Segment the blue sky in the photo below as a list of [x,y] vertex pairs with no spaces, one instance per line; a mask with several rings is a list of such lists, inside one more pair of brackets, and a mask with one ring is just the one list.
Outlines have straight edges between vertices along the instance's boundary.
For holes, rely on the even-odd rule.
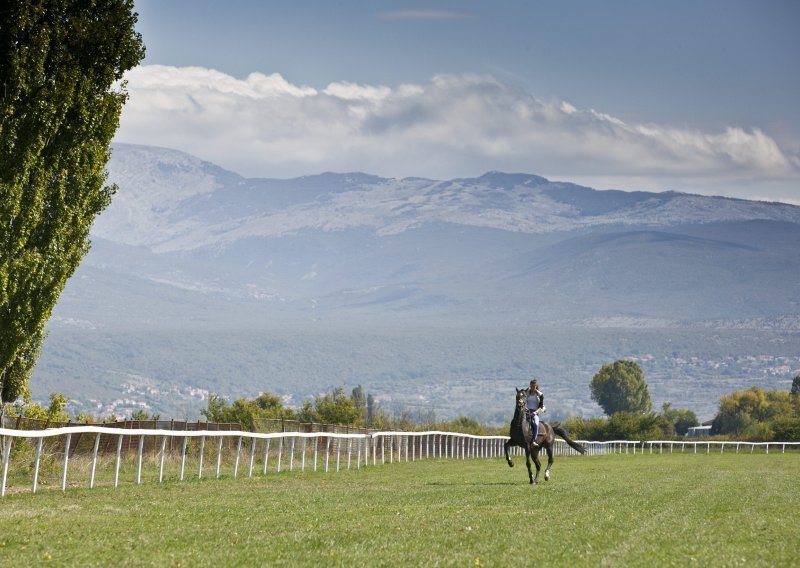
[[178,148],[248,176],[289,177],[321,172],[358,170],[391,177],[421,176],[439,179],[477,175],[489,170],[522,171],[603,188],[673,190],[800,203],[800,39],[800,2],[790,1],[705,1],[441,2],[136,0],[136,8],[148,53],[142,66],[128,75],[129,99],[116,140]]

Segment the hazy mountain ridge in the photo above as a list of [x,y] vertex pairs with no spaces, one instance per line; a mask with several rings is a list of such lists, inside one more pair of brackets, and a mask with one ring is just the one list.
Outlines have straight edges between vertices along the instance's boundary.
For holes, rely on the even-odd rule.
[[122,187],[109,209],[97,221],[92,233],[118,242],[147,245],[160,253],[230,243],[245,237],[291,235],[303,230],[335,231],[365,227],[380,236],[394,234],[417,228],[422,224],[439,222],[536,234],[615,226],[646,225],[661,228],[677,224],[723,222],[763,219],[800,223],[800,207],[676,193],[598,191],[568,183],[552,182],[536,175],[490,172],[478,178],[437,181],[417,178],[389,179],[358,173],[341,174],[327,173],[288,180],[248,179],[175,151],[117,144],[109,166],[110,179]]
[[[360,173],[311,175],[290,180],[248,179],[178,151],[117,144],[108,176],[120,189],[93,228],[93,247],[60,298],[32,387],[41,400],[53,389],[81,402],[81,409],[102,408],[129,397],[132,383],[141,382],[135,402],[163,412],[195,412],[205,404],[197,392],[250,397],[265,389],[299,401],[327,389],[360,384],[388,403],[436,410],[444,416],[463,413],[493,420],[507,411],[508,394],[534,374],[546,379],[556,415],[598,412],[589,398],[588,383],[600,365],[624,356],[642,360],[656,404],[669,400],[709,415],[721,394],[754,385],[789,385],[800,364],[800,207],[676,193],[601,191],[527,174],[488,173],[477,178],[438,181],[418,178],[387,179]],[[454,407],[446,385],[456,381],[473,389]]]
[[[524,321],[627,317],[686,320],[773,317],[797,312],[798,285],[790,276],[800,263],[792,244],[800,244],[800,207],[676,193],[600,191],[530,175],[489,172],[477,178],[438,181],[419,178],[387,179],[360,173],[325,173],[288,180],[246,179],[180,152],[139,146],[117,145],[108,169],[121,190],[95,226],[95,256],[114,266],[116,255],[102,252],[122,246],[139,246],[134,262],[116,268],[146,281],[189,291],[262,302],[317,318],[373,311],[466,319],[476,316]],[[750,289],[763,289],[761,298]]]

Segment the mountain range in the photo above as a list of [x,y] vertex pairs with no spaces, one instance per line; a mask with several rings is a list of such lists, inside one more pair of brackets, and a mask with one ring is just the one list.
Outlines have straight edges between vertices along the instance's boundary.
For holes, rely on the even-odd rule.
[[[78,407],[98,412],[121,412],[145,404],[154,411],[191,414],[203,405],[202,394],[210,390],[231,396],[256,396],[262,389],[282,394],[290,404],[333,387],[362,385],[390,405],[434,409],[439,415],[470,414],[470,409],[448,401],[447,383],[465,380],[491,391],[489,407],[475,396],[475,414],[498,419],[506,413],[505,390],[537,373],[552,376],[563,401],[555,406],[558,415],[598,413],[588,396],[588,380],[606,358],[636,357],[650,367],[654,400],[671,401],[675,374],[665,360],[689,360],[703,351],[703,361],[734,357],[772,357],[783,373],[766,373],[766,384],[783,384],[800,366],[800,206],[679,193],[602,191],[528,174],[489,172],[479,177],[441,181],[418,178],[388,179],[362,173],[325,173],[286,180],[249,179],[177,150],[117,144],[108,166],[109,180],[119,186],[110,207],[97,218],[92,231],[93,248],[61,296],[32,386],[35,392],[66,391]],[[685,405],[709,415],[730,377]],[[733,345],[771,346],[765,353],[732,353]],[[677,351],[666,347],[671,340],[687,345]],[[745,387],[753,378],[749,370],[739,378]],[[693,373],[677,372],[690,385]],[[664,352],[664,361],[646,358]]]

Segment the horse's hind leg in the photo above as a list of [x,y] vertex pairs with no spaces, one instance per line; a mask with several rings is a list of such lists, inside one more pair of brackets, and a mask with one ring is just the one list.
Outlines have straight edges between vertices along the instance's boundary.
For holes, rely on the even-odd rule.
[[546,446],[546,450],[548,455],[548,462],[547,467],[544,473],[544,477],[545,481],[549,480],[550,474],[550,470],[554,460],[553,457],[553,449],[551,444]]
[[[536,476],[532,479],[531,483],[538,484],[538,480],[541,467],[541,464],[538,455],[539,452],[538,449],[533,451],[533,460],[535,464],[536,468]],[[529,473],[530,471],[530,465],[529,467]]]

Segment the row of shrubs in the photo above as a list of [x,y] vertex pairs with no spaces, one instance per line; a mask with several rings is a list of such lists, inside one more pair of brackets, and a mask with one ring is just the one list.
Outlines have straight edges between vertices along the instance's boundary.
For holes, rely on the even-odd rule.
[[[258,420],[280,418],[328,424],[337,424],[383,430],[409,430],[431,429],[460,432],[478,435],[502,435],[507,433],[507,426],[489,426],[465,416],[447,421],[436,421],[434,415],[413,417],[410,412],[390,413],[376,404],[372,395],[366,395],[359,386],[349,395],[339,388],[308,401],[298,410],[284,406],[279,397],[265,392],[254,399],[238,399],[230,403],[220,396],[211,395],[206,408],[200,412],[211,422],[240,424],[245,430],[256,430]],[[721,397],[719,410],[712,423],[711,437],[715,439],[733,439],[745,441],[800,441],[800,377],[796,377],[791,391],[769,391],[754,387]],[[620,439],[639,440],[678,439],[684,436],[689,428],[699,425],[696,415],[690,410],[673,409],[668,403],[663,405],[661,412],[616,412],[607,417],[570,417],[562,423],[573,438],[598,441]],[[48,408],[29,401],[5,407],[8,414],[65,422],[69,417],[63,409],[67,401],[63,395],[53,394]],[[145,420],[159,418],[140,411],[134,419]],[[74,418],[79,421],[93,422],[92,417],[80,415]]]

